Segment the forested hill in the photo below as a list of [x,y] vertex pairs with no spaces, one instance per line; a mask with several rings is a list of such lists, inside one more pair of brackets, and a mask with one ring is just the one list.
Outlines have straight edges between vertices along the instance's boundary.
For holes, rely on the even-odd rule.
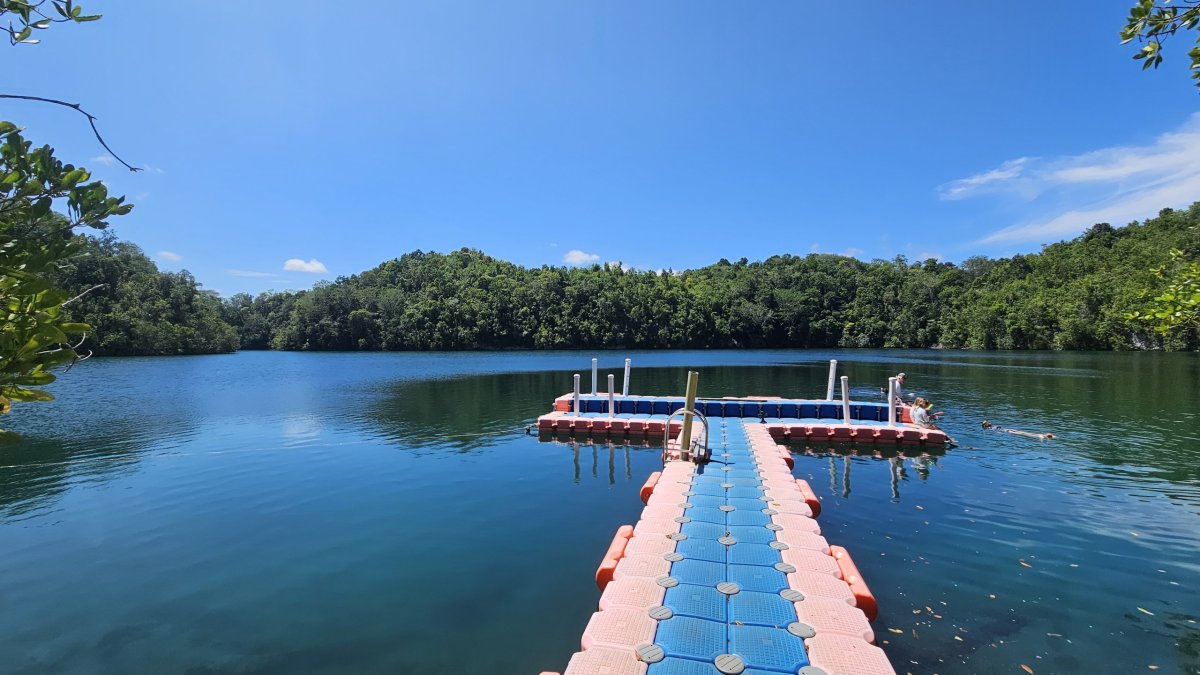
[[117,241],[109,232],[99,237],[79,236],[81,250],[60,270],[54,281],[73,295],[85,294],[63,310],[68,319],[89,324],[92,330],[80,351],[104,355],[170,355],[232,352],[238,347],[238,334],[221,317],[222,302],[215,293],[204,291],[188,272],[163,272],[134,244]]
[[468,249],[447,254],[412,252],[360,274],[317,285],[312,291],[233,296],[223,303],[223,318],[238,329],[241,348],[300,350],[404,350],[603,347],[931,347],[997,349],[1129,349],[1158,347],[1193,349],[1200,347],[1196,328],[1185,328],[1164,341],[1124,316],[1144,306],[1146,293],[1160,283],[1153,272],[1173,246],[1193,256],[1200,254],[1200,203],[1185,211],[1164,210],[1157,218],[1119,228],[1100,223],[1074,240],[1046,246],[1041,253],[997,259],[973,257],[958,265],[934,261],[879,260],[868,263],[835,255],[775,256],[761,262],[726,262],[679,273],[655,273],[612,266],[523,268]]

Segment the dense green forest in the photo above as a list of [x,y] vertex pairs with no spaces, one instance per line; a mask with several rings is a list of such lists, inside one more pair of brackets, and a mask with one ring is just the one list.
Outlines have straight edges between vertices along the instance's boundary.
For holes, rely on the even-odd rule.
[[607,265],[525,268],[466,249],[447,254],[412,252],[360,274],[318,284],[310,291],[239,294],[222,301],[200,288],[187,272],[163,273],[135,246],[106,237],[88,237],[86,251],[64,274],[60,284],[77,292],[97,284],[104,285],[70,308],[75,319],[94,326],[89,347],[100,354],[162,354],[218,352],[236,349],[327,350],[412,350],[522,348],[933,347],[989,349],[1198,349],[1200,336],[1195,325],[1181,326],[1165,337],[1126,315],[1143,307],[1162,282],[1153,272],[1175,247],[1193,258],[1200,254],[1200,202],[1185,211],[1164,210],[1156,218],[1118,228],[1101,223],[1073,240],[1046,246],[1040,253],[997,259],[975,257],[958,264],[897,259],[866,262],[837,255],[775,256],[760,262],[724,261],[692,271],[655,273]]
[[1045,246],[1041,253],[999,259],[971,258],[958,265],[930,260],[910,263],[903,258],[865,262],[837,255],[775,256],[761,262],[727,261],[677,274],[630,270],[615,266],[525,268],[466,249],[447,254],[412,252],[363,273],[316,286],[312,291],[238,295],[225,300],[223,317],[238,329],[242,348],[298,350],[392,350],[605,347],[934,347],[990,349],[1196,349],[1200,344],[1195,326],[1183,326],[1165,338],[1125,316],[1146,304],[1147,292],[1162,283],[1153,272],[1173,246],[1193,256],[1200,252],[1200,203],[1185,211],[1163,210],[1157,218],[1116,228],[1101,223],[1072,241]]
[[163,272],[134,244],[119,241],[108,232],[98,236],[79,236],[82,250],[57,272],[56,285],[84,295],[64,309],[70,320],[89,324],[92,330],[80,351],[106,355],[163,355],[231,352],[238,348],[238,333],[221,319],[222,303],[215,293],[202,290],[189,272]]

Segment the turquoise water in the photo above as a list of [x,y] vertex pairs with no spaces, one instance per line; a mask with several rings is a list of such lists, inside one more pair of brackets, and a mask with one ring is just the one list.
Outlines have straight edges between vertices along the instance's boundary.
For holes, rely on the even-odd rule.
[[[532,673],[564,667],[599,596],[591,577],[617,526],[637,519],[639,486],[660,463],[653,447],[538,439],[522,431],[589,363],[584,353],[358,354],[242,353],[230,356],[91,360],[56,382],[54,405],[23,405],[3,421],[23,439],[0,444],[0,673]],[[871,447],[796,447],[796,469],[825,500],[821,522],[829,541],[848,547],[882,606],[875,630],[899,673],[977,673],[1128,672],[1200,673],[1200,390],[1200,356],[1171,354],[985,354],[952,352],[634,352],[633,393],[679,393],[687,367],[700,370],[702,395],[766,394],[812,397],[825,389],[825,358],[841,358],[859,399],[874,400],[887,375],[905,369],[910,389],[934,398],[961,446],[942,453],[873,457]],[[1002,425],[1060,434],[1049,442],[980,430],[983,417]],[[604,370],[617,370],[626,354],[600,354]]]

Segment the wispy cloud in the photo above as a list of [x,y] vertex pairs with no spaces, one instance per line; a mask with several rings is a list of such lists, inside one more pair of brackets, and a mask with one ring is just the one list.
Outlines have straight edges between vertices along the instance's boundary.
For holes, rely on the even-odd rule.
[[170,251],[164,250],[157,252],[156,256],[161,260],[172,262],[180,262],[183,258],[180,254]]
[[1004,162],[1001,166],[986,172],[945,183],[938,188],[939,196],[944,200],[956,200],[970,197],[994,190],[1012,186],[1012,182],[1023,175],[1026,165],[1031,162],[1031,158],[1023,157]]
[[860,256],[865,252],[863,249],[851,247],[844,251],[841,255],[847,257],[856,258]]
[[97,155],[88,160],[92,163],[100,164],[106,166],[111,166],[117,161],[112,155],[108,154]]
[[596,254],[588,253],[578,249],[572,249],[563,256],[563,263],[570,265],[583,265],[595,262],[599,260],[600,256]]
[[1022,158],[1006,162],[995,170],[945,184],[938,189],[942,199],[962,199],[990,194],[1002,194],[1007,198],[1024,198],[1032,215],[1022,221],[992,232],[982,239],[980,243],[1001,244],[1048,241],[1074,236],[1096,223],[1107,222],[1116,225],[1151,216],[1166,207],[1184,207],[1200,198],[1200,113],[1195,113],[1178,129],[1163,134],[1147,144],[1134,146],[1113,146],[1075,155],[1047,158]]
[[228,269],[224,271],[231,276],[253,278],[279,277],[280,276],[274,273],[266,272],[232,269]]
[[283,271],[290,271],[320,274],[328,273],[326,266],[321,262],[314,258],[307,261],[297,258],[293,258],[285,261],[283,267]]
[[982,243],[1046,242],[1077,235],[1096,223],[1105,222],[1118,225],[1155,215],[1164,207],[1181,207],[1196,201],[1200,194],[1200,173],[1186,178],[1181,178],[1179,182],[1136,190],[1132,190],[1088,208],[1068,210],[1047,219],[1038,219],[1026,224],[1013,225],[991,233],[982,239]]
[[923,251],[923,252],[918,253],[915,259],[919,261],[924,261],[930,259],[940,260],[945,257],[942,253],[928,252]]

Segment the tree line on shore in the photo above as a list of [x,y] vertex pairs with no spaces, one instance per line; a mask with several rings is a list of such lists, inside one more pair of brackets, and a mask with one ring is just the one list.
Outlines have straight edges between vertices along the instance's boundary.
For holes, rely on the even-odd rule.
[[79,351],[103,355],[161,355],[223,353],[236,350],[240,344],[237,330],[222,318],[222,301],[215,292],[203,290],[188,271],[174,272],[163,271],[134,244],[117,240],[110,232],[97,235],[78,235],[79,251],[57,271],[54,281],[59,286],[85,295],[64,310],[69,319],[90,326],[88,336]]
[[86,254],[69,267],[60,281],[66,289],[105,284],[71,310],[74,319],[93,326],[92,349],[99,354],[168,354],[225,352],[237,349],[319,350],[412,350],[604,348],[928,347],[990,349],[1113,350],[1160,348],[1188,350],[1200,349],[1200,336],[1194,324],[1181,325],[1164,335],[1129,315],[1145,306],[1163,280],[1154,272],[1172,248],[1200,254],[1200,202],[1186,210],[1163,210],[1157,217],[1117,228],[1100,223],[1073,240],[1045,246],[1041,252],[1004,258],[971,257],[959,264],[938,261],[876,260],[869,263],[838,255],[779,255],[760,262],[722,260],[706,267],[680,272],[649,272],[616,265],[522,267],[467,248],[447,254],[414,251],[359,274],[317,284],[312,290],[238,294],[223,300],[201,288],[187,272],[161,272],[136,246],[107,237],[87,237]]

